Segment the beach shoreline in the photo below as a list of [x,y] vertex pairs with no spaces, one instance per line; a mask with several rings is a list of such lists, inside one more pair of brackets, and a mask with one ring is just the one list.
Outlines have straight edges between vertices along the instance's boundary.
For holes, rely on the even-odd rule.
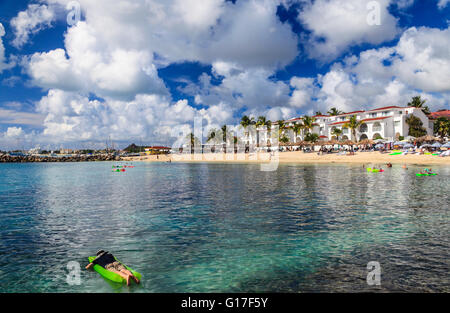
[[253,163],[272,163],[276,162],[281,163],[316,164],[339,163],[374,164],[385,164],[389,163],[396,164],[406,164],[427,165],[431,164],[450,165],[450,157],[440,157],[432,155],[389,155],[389,153],[383,154],[379,152],[356,152],[355,155],[339,155],[335,153],[331,154],[319,155],[316,153],[305,153],[297,151],[295,152],[283,152],[271,154],[267,153],[235,154],[225,154],[221,153],[209,154],[195,154],[197,155],[184,154],[158,155],[131,157],[124,157],[121,161],[136,162],[161,162],[194,163]]

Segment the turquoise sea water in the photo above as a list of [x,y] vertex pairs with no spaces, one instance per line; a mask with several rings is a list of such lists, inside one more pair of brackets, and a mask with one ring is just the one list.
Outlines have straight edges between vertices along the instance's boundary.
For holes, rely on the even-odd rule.
[[[407,291],[422,292],[439,291],[450,292],[449,270],[450,266],[449,205],[450,167],[433,166],[439,177],[416,177],[419,167],[410,166],[407,171],[398,166],[379,174],[366,172],[361,165],[280,165],[276,172],[261,172],[258,165],[222,164],[133,163],[137,166],[122,173],[111,172],[112,163],[0,164],[0,292],[328,292]],[[100,249],[110,250],[118,259],[143,274],[142,285],[129,287],[107,281],[95,272],[84,270],[88,257]],[[381,264],[381,286],[367,286],[367,264],[372,260]],[[70,260],[81,264],[81,285],[69,285],[66,280]]]

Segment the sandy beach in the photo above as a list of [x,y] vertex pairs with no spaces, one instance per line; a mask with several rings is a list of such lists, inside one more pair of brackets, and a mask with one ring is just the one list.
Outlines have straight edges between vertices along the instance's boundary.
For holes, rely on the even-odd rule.
[[220,153],[214,154],[207,154],[191,155],[187,154],[159,155],[134,157],[124,158],[124,161],[160,162],[205,162],[228,163],[267,163],[271,161],[282,163],[349,163],[372,164],[385,164],[389,162],[393,164],[411,164],[424,165],[433,164],[450,165],[450,157],[441,157],[430,155],[415,155],[411,154],[405,155],[395,155],[383,154],[379,152],[356,152],[355,155],[338,155],[337,153],[321,155],[314,153],[292,152],[281,152],[272,156],[268,153],[234,154],[224,154]]

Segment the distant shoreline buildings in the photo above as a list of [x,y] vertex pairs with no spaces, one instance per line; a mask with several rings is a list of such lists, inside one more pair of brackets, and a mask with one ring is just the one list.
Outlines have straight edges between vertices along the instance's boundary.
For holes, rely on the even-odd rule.
[[[433,135],[433,115],[440,112],[435,112],[430,115],[430,119],[420,108],[412,107],[389,106],[366,111],[361,110],[347,113],[342,113],[334,116],[328,115],[317,115],[313,116],[314,122],[312,129],[308,132],[317,134],[322,142],[337,138],[333,134],[335,129],[341,130],[340,140],[353,140],[357,142],[368,139],[377,139],[381,138],[391,142],[403,137],[405,138],[409,136],[409,126],[406,121],[407,117],[413,115],[422,122],[422,126],[428,135]],[[296,134],[294,128],[296,124],[302,124],[303,117],[287,119],[283,121],[284,127],[282,134],[288,138],[290,143],[296,143],[305,140],[307,132],[303,129]],[[251,145],[262,144],[273,141],[266,126],[256,128],[258,137],[248,131],[243,139],[245,143]],[[352,116],[356,116],[356,120],[362,124],[356,129],[356,138],[352,138],[352,129],[345,127]],[[271,124],[277,125],[278,121]]]

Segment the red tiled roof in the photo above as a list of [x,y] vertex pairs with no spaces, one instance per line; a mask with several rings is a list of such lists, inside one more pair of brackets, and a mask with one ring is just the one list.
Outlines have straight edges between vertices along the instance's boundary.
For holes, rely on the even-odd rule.
[[[393,116],[389,116],[385,117],[382,117],[372,118],[361,120],[364,122],[369,122],[373,121],[386,119],[391,117]],[[350,121],[340,121],[342,122],[337,122],[330,124],[332,125],[336,125],[348,123]]]
[[[284,121],[287,122],[291,122],[301,120],[304,118],[300,117],[298,118],[294,118]],[[329,117],[329,115],[314,115],[316,116],[311,116],[315,118],[316,117]]]
[[344,124],[350,121],[342,121],[340,122],[336,122],[331,124],[331,125],[335,125]]
[[430,118],[432,119],[436,119],[440,117],[445,117],[450,119],[450,110],[440,110],[442,111],[433,112],[430,114]]
[[393,116],[387,116],[385,117],[380,117],[374,118],[364,119],[363,122],[368,122],[377,120],[381,120],[386,119],[391,117]]
[[320,136],[320,138],[329,138],[326,136],[322,136],[324,135]]
[[396,108],[397,109],[406,109],[407,107],[391,106],[387,106],[389,107],[384,107],[371,110],[367,111],[368,112],[383,110],[392,109]]
[[336,116],[341,116],[360,113],[366,112],[362,110],[359,111],[357,111],[346,113],[340,114]]
[[287,122],[291,122],[295,121],[302,120],[302,118],[293,118],[285,121]]

